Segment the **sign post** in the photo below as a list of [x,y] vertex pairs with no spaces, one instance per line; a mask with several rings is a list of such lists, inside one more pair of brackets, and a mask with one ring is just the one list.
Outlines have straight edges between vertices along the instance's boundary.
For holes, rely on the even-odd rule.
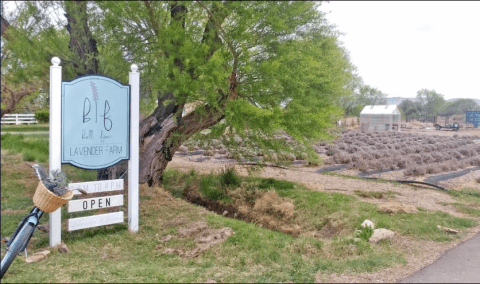
[[[61,61],[58,57],[53,57],[51,62],[54,66],[50,66],[50,103],[49,134],[49,168],[50,172],[57,170],[61,170],[61,159],[59,150],[61,146],[61,95],[62,73],[62,67],[59,65]],[[61,242],[61,207],[55,211],[49,214],[49,224],[50,228],[49,233],[49,245],[53,247]]]
[[[132,64],[129,76],[129,85],[123,85],[118,81],[102,75],[89,75],[80,77],[68,82],[62,82],[62,69],[59,58],[53,57],[50,69],[50,123],[49,166],[50,172],[61,169],[61,163],[67,163],[80,168],[93,170],[106,168],[114,165],[123,160],[128,160],[128,173],[129,177],[128,188],[128,221],[129,231],[138,232],[139,226],[139,192],[138,188],[139,176],[139,74],[137,65]],[[68,213],[123,206],[123,194],[107,196],[68,201]],[[118,212],[68,219],[68,231],[125,222],[123,211]],[[78,195],[82,192],[93,193],[124,190],[123,179],[97,181],[69,184],[69,188],[75,190],[74,194]],[[50,222],[49,245],[54,246],[61,243],[61,208],[50,214]]]
[[131,156],[128,165],[128,226],[130,231],[137,232],[139,224],[138,218],[139,212],[139,191],[138,187],[139,181],[139,119],[140,121],[139,112],[139,81],[140,81],[137,64],[132,64],[131,69],[132,72],[129,73],[129,83],[131,87],[131,112],[130,135],[130,150]]

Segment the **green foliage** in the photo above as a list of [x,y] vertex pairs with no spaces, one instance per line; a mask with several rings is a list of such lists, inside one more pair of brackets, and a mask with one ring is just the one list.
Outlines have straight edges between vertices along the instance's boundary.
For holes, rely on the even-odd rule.
[[[8,73],[25,83],[25,78],[45,78],[51,54],[61,56],[65,80],[73,79],[90,65],[93,54],[88,53],[83,57],[70,46],[71,33],[80,47],[89,44],[89,39],[77,31],[66,32],[65,23],[48,16],[51,10],[64,9],[78,23],[85,22],[96,42],[100,73],[126,83],[130,64],[137,63],[141,72],[142,112],[146,115],[153,113],[157,99],[163,106],[174,104],[178,114],[188,105],[194,105],[195,120],[184,120],[179,122],[201,123],[207,118],[216,117],[215,122],[222,121],[222,125],[207,125],[199,128],[213,127],[208,139],[219,138],[232,141],[234,135],[249,139],[249,144],[263,150],[270,149],[278,153],[296,151],[274,137],[280,130],[284,131],[304,146],[309,161],[315,165],[321,162],[311,145],[317,140],[333,137],[328,131],[342,114],[341,98],[350,96],[353,90],[347,87],[352,80],[353,67],[349,60],[347,51],[339,45],[338,33],[319,10],[320,2],[271,2],[213,1],[171,2],[99,1],[90,3],[66,2],[35,2],[22,6],[19,10],[25,29],[18,28],[6,46],[18,60],[8,64]],[[366,98],[383,96],[378,90],[364,85],[359,93]],[[248,156],[248,147],[237,147],[234,142],[224,144],[231,150],[236,149],[238,159]],[[29,22],[37,20],[35,29]],[[186,139],[194,133],[188,133],[181,139]]]
[[423,114],[429,116],[434,115],[438,115],[445,107],[445,101],[443,97],[443,95],[436,93],[435,90],[422,89],[417,92],[417,100],[421,106],[423,111]]
[[357,237],[362,239],[366,241],[368,241],[373,234],[374,230],[374,229],[369,226],[365,226],[362,230],[358,230],[356,236]]
[[274,189],[280,191],[286,191],[294,189],[295,185],[293,182],[281,180],[277,180],[272,178],[269,178],[265,179],[260,179],[260,182],[258,186],[261,189]]
[[240,179],[237,175],[235,168],[231,167],[230,167],[223,170],[222,171],[220,175],[220,182],[222,186],[229,187],[236,187],[240,185]]
[[439,111],[439,115],[447,117],[447,118],[451,116],[456,114],[460,114],[464,115],[467,111],[471,111],[480,110],[480,106],[472,99],[459,99],[454,101],[448,102],[447,101],[445,107],[440,113]]
[[35,112],[35,119],[39,121],[41,123],[48,123],[49,121],[49,110],[47,109],[43,109],[45,110],[39,110]]
[[402,101],[402,103],[398,105],[399,108],[402,114],[405,118],[409,118],[418,117],[422,114],[422,108],[421,103],[417,101],[413,102],[413,101],[407,99],[407,100]]
[[219,200],[226,201],[230,200],[227,194],[227,188],[223,186],[222,185],[220,180],[218,176],[213,175],[209,175],[201,179],[200,184],[200,192],[204,194],[207,198],[214,200]]
[[361,112],[366,105],[377,105],[386,104],[388,95],[375,88],[371,87],[368,85],[364,84],[363,80],[358,74],[354,73],[350,79],[347,87],[351,90],[351,94],[344,96],[340,98],[340,103],[345,112],[345,116],[359,116]]

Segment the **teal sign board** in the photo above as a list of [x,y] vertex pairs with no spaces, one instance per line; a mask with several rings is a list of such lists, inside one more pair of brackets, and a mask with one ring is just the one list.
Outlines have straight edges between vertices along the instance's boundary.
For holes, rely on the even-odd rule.
[[83,169],[102,169],[114,165],[123,160],[129,160],[130,108],[130,86],[124,85],[108,77],[96,75],[82,76],[70,82],[62,82],[62,104],[61,115],[62,119],[61,128],[61,163],[67,163]]

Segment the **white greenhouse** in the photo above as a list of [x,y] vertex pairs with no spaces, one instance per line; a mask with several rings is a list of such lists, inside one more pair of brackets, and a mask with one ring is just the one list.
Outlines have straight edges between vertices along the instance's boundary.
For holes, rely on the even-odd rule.
[[399,131],[401,123],[401,114],[399,110],[396,105],[366,105],[360,114],[360,128],[361,132],[384,131],[390,131],[394,130]]

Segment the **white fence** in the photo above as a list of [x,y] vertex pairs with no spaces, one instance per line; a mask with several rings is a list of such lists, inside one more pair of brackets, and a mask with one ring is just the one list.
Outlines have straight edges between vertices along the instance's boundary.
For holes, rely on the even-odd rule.
[[17,124],[15,125],[23,124],[27,124],[38,123],[38,122],[35,118],[35,114],[5,114],[1,119],[1,124]]

